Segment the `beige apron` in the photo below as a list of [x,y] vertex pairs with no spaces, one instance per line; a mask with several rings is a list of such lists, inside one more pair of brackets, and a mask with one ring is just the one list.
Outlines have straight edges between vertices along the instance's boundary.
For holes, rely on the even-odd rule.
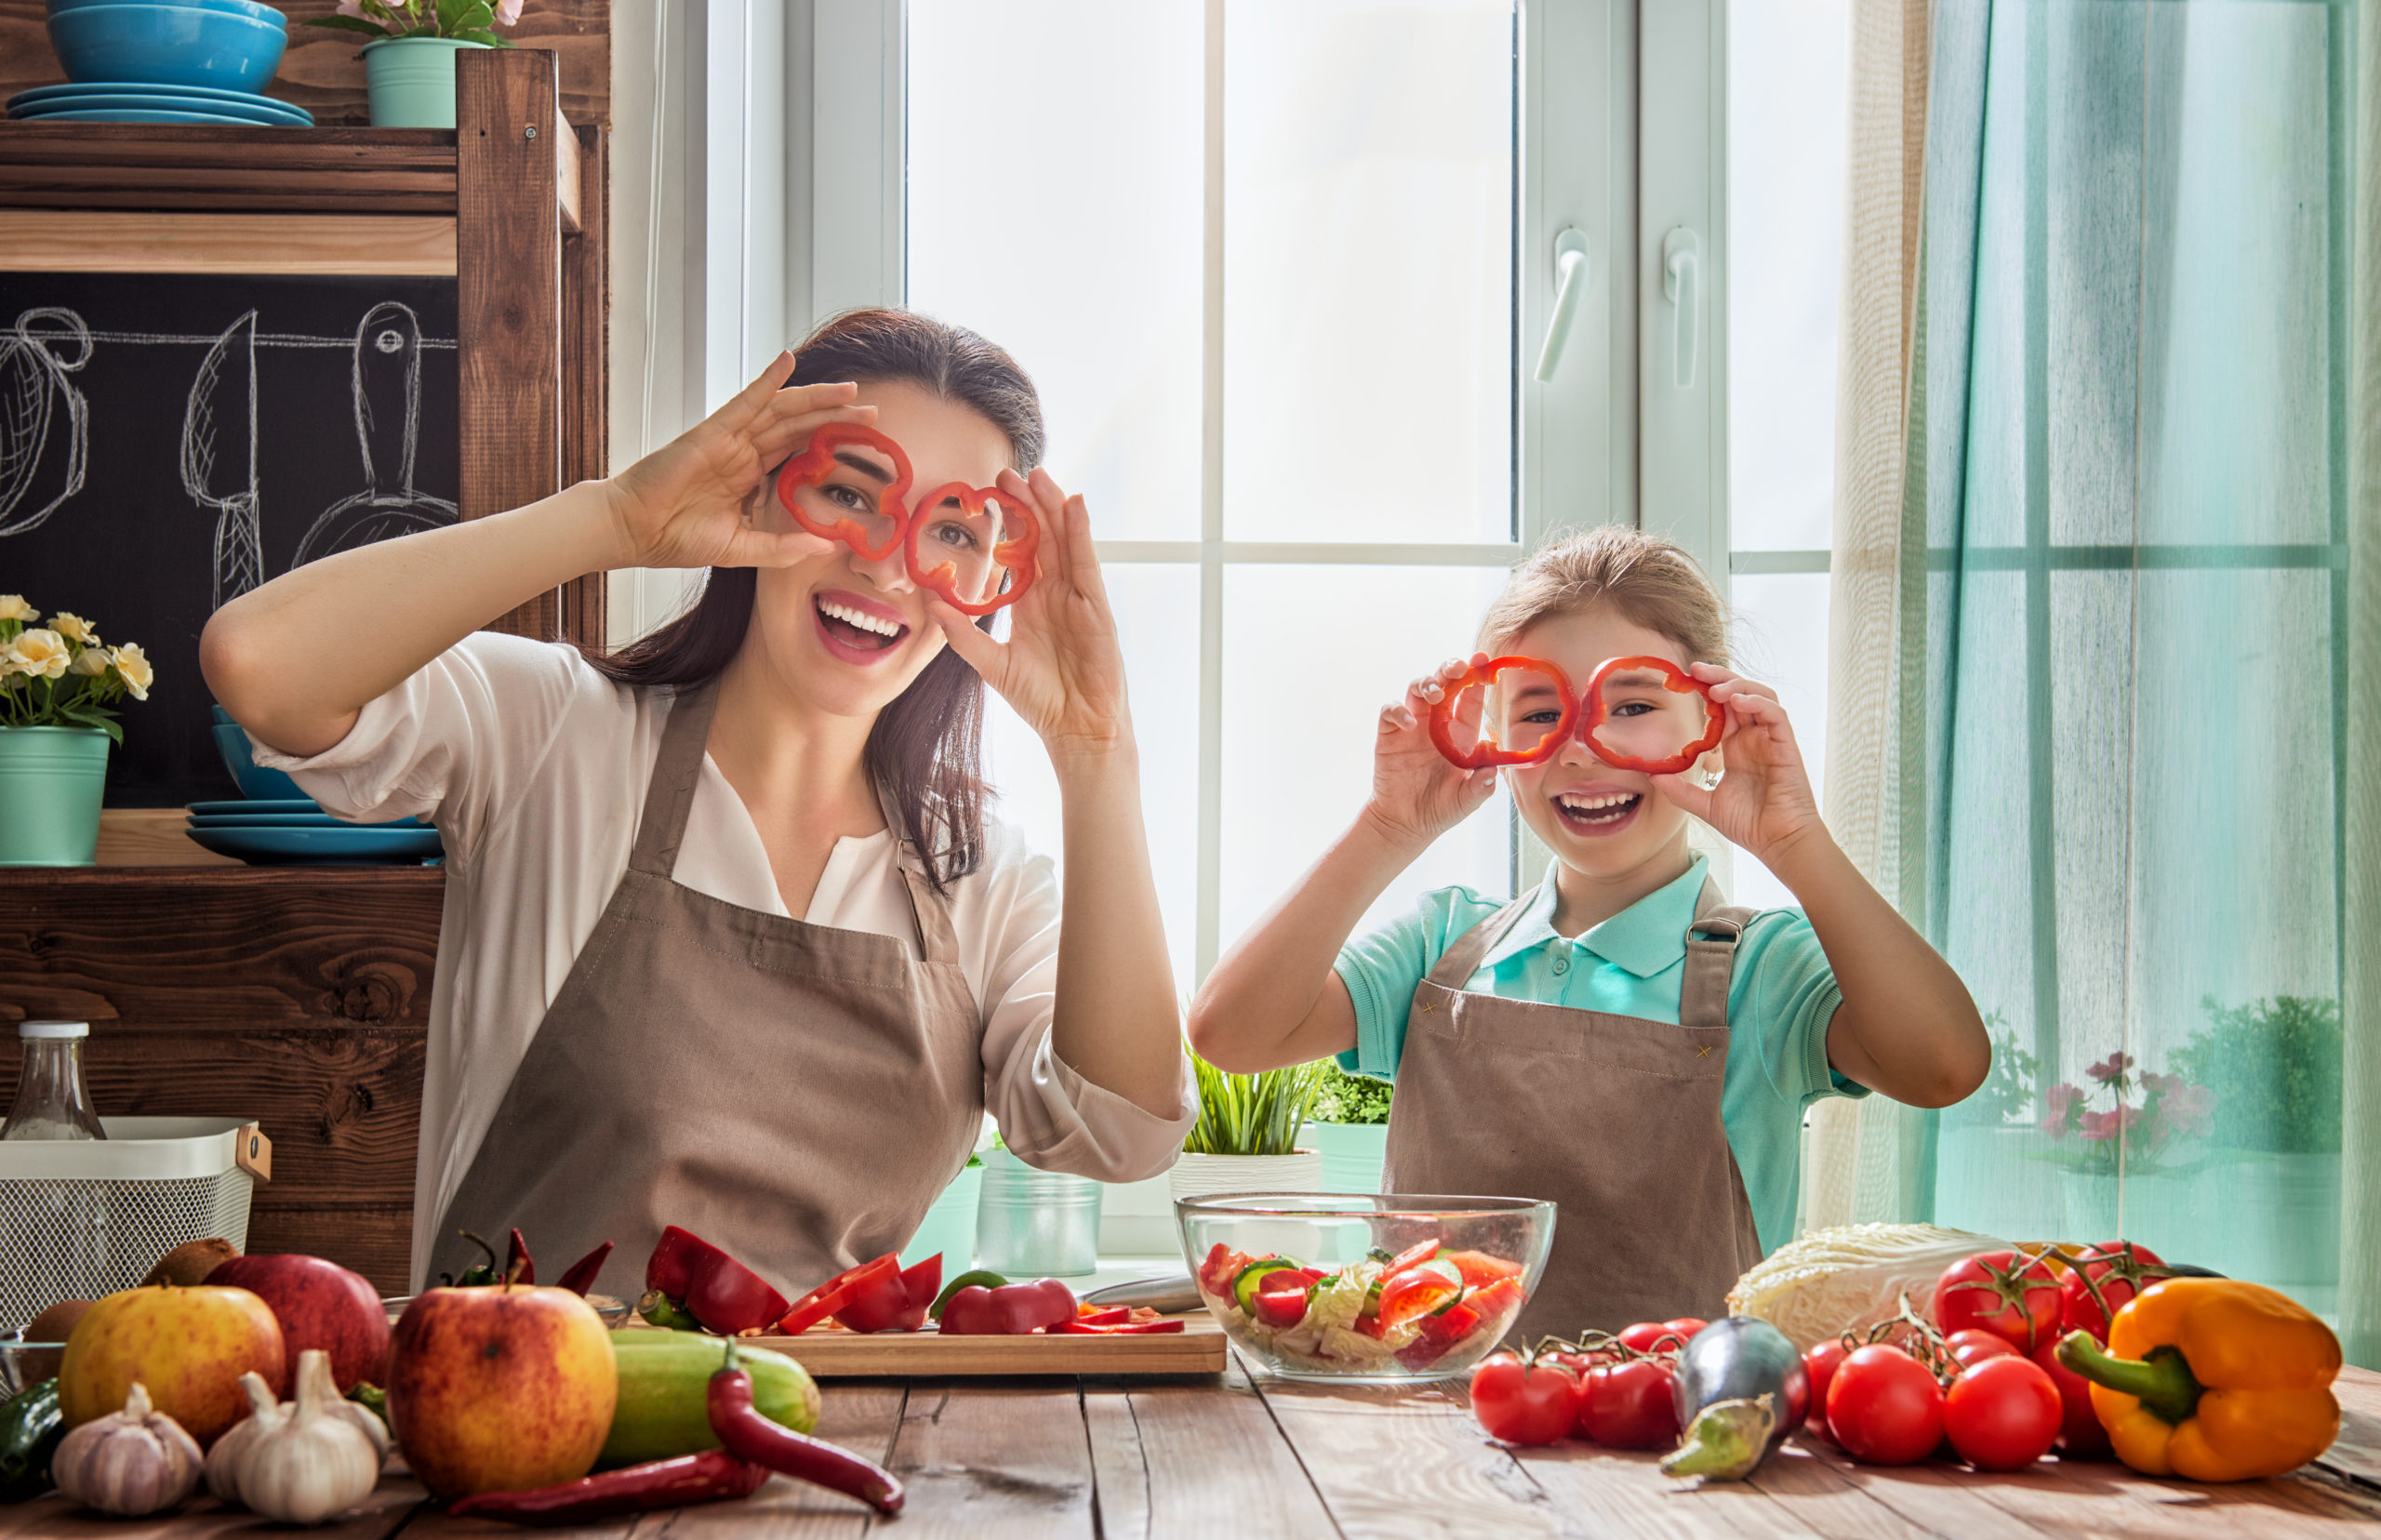
[[1518,1325],[1524,1334],[1576,1336],[1590,1328],[1616,1332],[1633,1321],[1723,1315],[1725,1293],[1762,1255],[1748,1198],[1721,1118],[1728,1039],[1726,1006],[1736,943],[1752,909],[1719,907],[1717,890],[1706,882],[1687,939],[1678,1024],[1467,991],[1464,987],[1493,947],[1530,907],[1524,896],[1459,937],[1416,989],[1398,1071],[1387,1147],[1386,1185],[1397,1192],[1519,1196],[1558,1202],[1558,1221],[1547,1271]]
[[905,1244],[934,1200],[967,1160],[984,1112],[980,1014],[960,966],[950,913],[906,840],[899,854],[924,961],[893,936],[822,926],[743,908],[677,884],[672,877],[704,754],[716,687],[684,692],[671,709],[627,870],[541,1023],[438,1230],[428,1274],[459,1273],[479,1255],[456,1231],[469,1228],[501,1245],[507,1228],[521,1228],[548,1281],[603,1240],[618,1243],[596,1287],[632,1301],[642,1292],[645,1265],[663,1227],[675,1223],[727,1249],[793,1298],[843,1268]]

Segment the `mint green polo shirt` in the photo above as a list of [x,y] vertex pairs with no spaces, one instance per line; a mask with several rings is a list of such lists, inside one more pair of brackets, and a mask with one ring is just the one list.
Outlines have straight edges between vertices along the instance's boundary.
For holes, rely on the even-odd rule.
[[[1744,1181],[1764,1254],[1792,1237],[1799,1190],[1800,1135],[1806,1108],[1823,1095],[1866,1095],[1868,1090],[1830,1069],[1825,1039],[1842,994],[1818,940],[1801,910],[1775,909],[1755,915],[1739,943],[1728,998],[1729,1041],[1722,1103],[1723,1123]],[[1473,992],[1678,1023],[1687,930],[1705,880],[1707,861],[1698,856],[1686,873],[1571,941],[1551,927],[1557,896],[1551,871],[1531,898],[1527,910],[1489,952],[1466,987]],[[1335,964],[1354,1001],[1358,1046],[1337,1056],[1344,1069],[1394,1082],[1415,989],[1454,942],[1504,904],[1457,885],[1425,894],[1411,915],[1345,945]]]

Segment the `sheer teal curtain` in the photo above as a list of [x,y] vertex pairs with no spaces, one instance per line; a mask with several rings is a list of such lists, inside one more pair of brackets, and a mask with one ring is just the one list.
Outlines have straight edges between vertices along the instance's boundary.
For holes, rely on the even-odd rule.
[[2019,1240],[2131,1238],[2167,1255],[2277,1285],[2329,1316],[2341,1313],[2344,842],[2348,812],[2356,8],[2323,0],[1946,0],[1935,8],[1923,259],[1908,496],[1922,511],[1930,577],[1923,587],[1924,715],[1899,740],[1922,764],[1912,862],[1929,931],[1968,981],[1998,1037],[1994,1076],[1980,1094],[1934,1120],[1915,1189],[1936,1221]]

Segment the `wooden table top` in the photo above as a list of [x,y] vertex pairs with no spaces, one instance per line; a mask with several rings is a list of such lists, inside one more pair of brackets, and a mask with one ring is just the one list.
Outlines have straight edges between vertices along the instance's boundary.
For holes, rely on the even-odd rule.
[[[1882,1540],[1935,1535],[1980,1540],[2091,1540],[2101,1536],[2258,1540],[2374,1535],[2381,1519],[2381,1376],[2350,1369],[2340,1385],[2348,1426],[2324,1465],[2280,1479],[2217,1487],[2147,1480],[2113,1465],[2045,1462],[2019,1475],[1984,1476],[1949,1466],[1869,1468],[1796,1437],[1748,1482],[1693,1489],[1661,1477],[1651,1454],[1622,1454],[1576,1444],[1513,1453],[1485,1440],[1465,1407],[1460,1385],[1399,1389],[1294,1384],[1234,1366],[1222,1375],[1163,1380],[1068,1379],[829,1382],[820,1433],[890,1465],[909,1486],[906,1512],[876,1522],[855,1502],[777,1477],[755,1498],[565,1532],[590,1540],[804,1540],[864,1536],[1137,1540],[1176,1536],[1236,1540],[1449,1536],[1835,1537]],[[200,1498],[166,1520],[119,1521],[85,1517],[54,1497],[0,1510],[0,1537],[18,1540],[278,1540],[294,1533]],[[312,1533],[339,1540],[486,1540],[540,1533],[443,1516],[409,1480],[391,1477],[359,1514]]]

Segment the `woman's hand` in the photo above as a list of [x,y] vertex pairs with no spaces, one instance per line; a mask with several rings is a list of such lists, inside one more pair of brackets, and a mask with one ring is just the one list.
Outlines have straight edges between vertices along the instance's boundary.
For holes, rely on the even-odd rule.
[[1689,672],[1709,687],[1710,699],[1725,710],[1723,731],[1718,749],[1725,773],[1716,788],[1707,789],[1689,774],[1653,777],[1654,785],[1669,801],[1708,823],[1723,837],[1770,865],[1773,853],[1824,827],[1787,713],[1773,690],[1709,663],[1695,663]]
[[1021,598],[1009,607],[1010,633],[1006,643],[996,641],[961,612],[929,592],[926,608],[955,651],[1037,732],[1057,762],[1131,746],[1130,719],[1121,649],[1081,496],[1068,497],[1047,471],[1036,469],[1029,479],[1004,470],[996,484],[1003,494],[1031,507],[1041,530],[1035,578]]
[[781,353],[763,374],[711,416],[606,482],[619,553],[615,567],[784,566],[818,552],[822,542],[800,529],[764,529],[752,516],[754,494],[767,495],[767,473],[795,453],[813,431],[832,422],[871,423],[876,408],[852,405],[858,385],[845,382],[779,389],[795,365],[791,352]]
[[[1449,659],[1433,673],[1409,683],[1403,701],[1383,707],[1378,719],[1373,790],[1363,816],[1399,843],[1424,846],[1478,809],[1495,792],[1497,773],[1493,767],[1467,771],[1446,760],[1430,737],[1427,721],[1431,710],[1472,666],[1464,659]],[[1480,690],[1458,701],[1456,715],[1458,740],[1477,736],[1486,694]]]

